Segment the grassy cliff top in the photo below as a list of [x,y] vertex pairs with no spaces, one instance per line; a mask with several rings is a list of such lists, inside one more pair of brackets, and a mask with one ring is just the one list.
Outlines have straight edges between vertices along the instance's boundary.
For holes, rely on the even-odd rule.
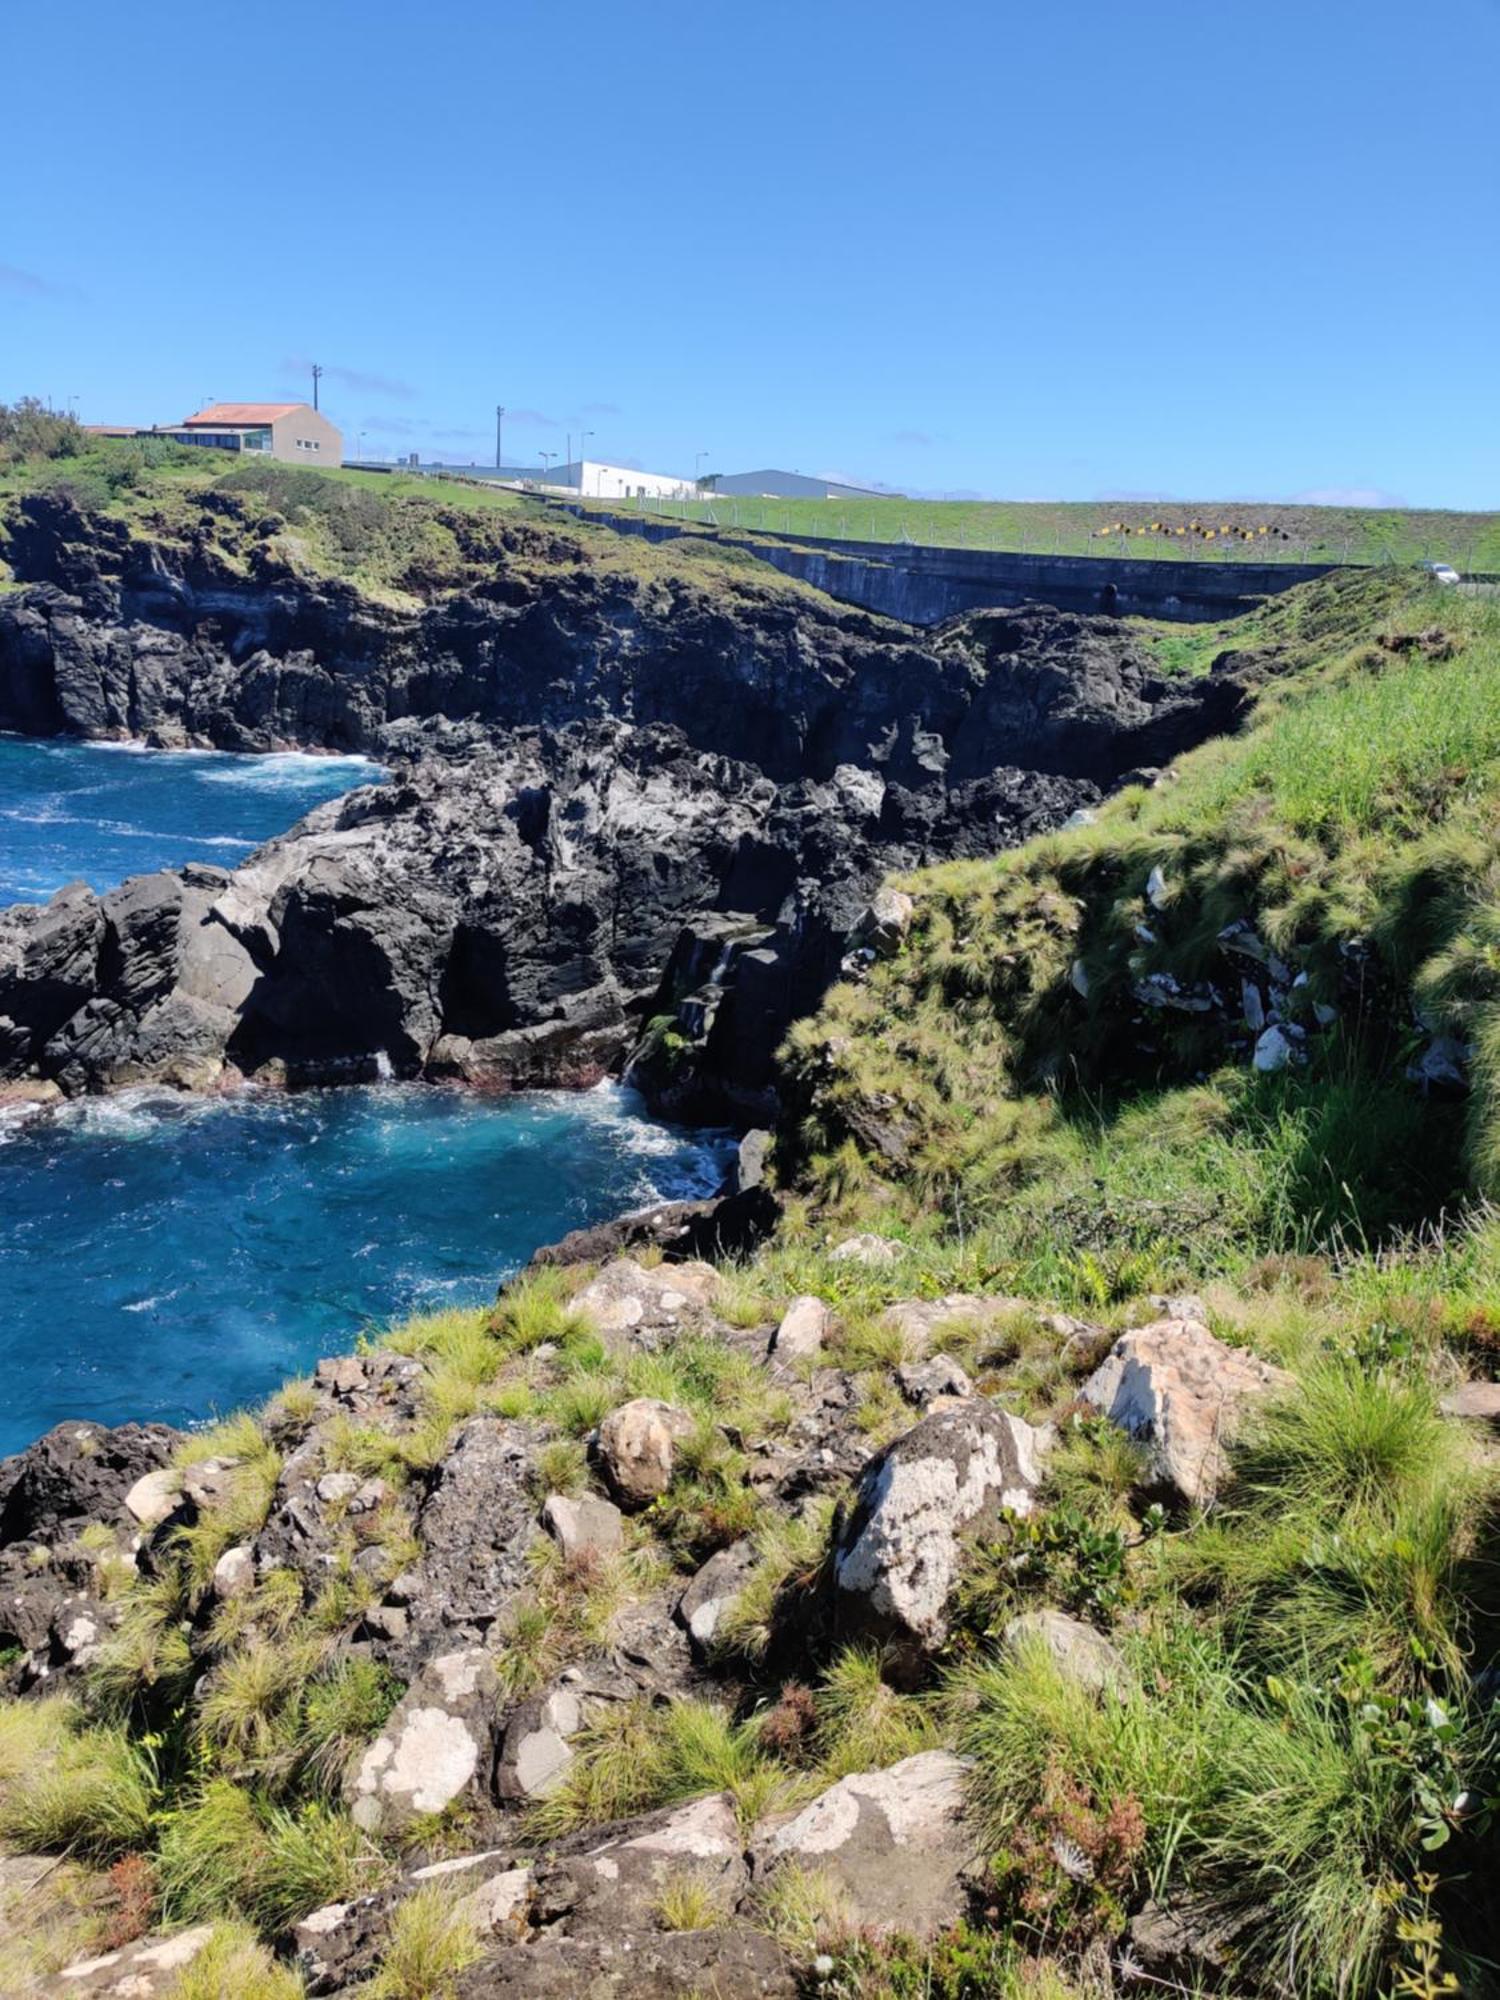
[[[1197,501],[1185,502],[924,500],[916,498],[780,499],[723,496],[702,501],[644,503],[648,511],[731,530],[1062,555],[1116,555],[1137,559],[1384,564],[1440,560],[1464,570],[1500,572],[1500,513],[1399,507]],[[600,503],[601,511],[635,509],[637,502]]]
[[[1154,784],[1129,787],[1085,823],[992,859],[942,867],[908,879],[916,910],[905,949],[861,983],[840,986],[792,1038],[788,1065],[806,1104],[804,1176],[816,1200],[842,1215],[884,1207],[924,1226],[992,1233],[993,1261],[1024,1266],[1043,1290],[1068,1289],[1090,1261],[1155,1263],[1165,1279],[1278,1253],[1382,1242],[1401,1229],[1436,1228],[1500,1186],[1500,608],[1389,574],[1327,578],[1241,620],[1233,665],[1266,677],[1248,726],[1181,759]],[[1267,1021],[1285,1020],[1293,1059],[1279,1069],[1255,1069],[1251,1054]],[[1468,1068],[1468,1091],[1440,1071]]]
[[374,602],[401,610],[435,602],[489,581],[500,563],[518,574],[553,575],[585,567],[600,575],[771,595],[788,602],[829,604],[821,594],[779,575],[746,551],[694,540],[661,548],[598,524],[574,522],[535,500],[482,483],[342,470],[328,472],[227,458],[211,451],[150,440],[88,440],[72,451],[0,458],[0,588],[19,580],[5,562],[6,543],[27,503],[55,496],[128,539],[211,563],[224,574],[249,578],[267,560],[296,574],[351,584]]

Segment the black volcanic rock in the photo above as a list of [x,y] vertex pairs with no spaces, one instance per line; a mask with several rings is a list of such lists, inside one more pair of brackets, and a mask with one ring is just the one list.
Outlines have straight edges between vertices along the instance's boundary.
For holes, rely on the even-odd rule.
[[947,858],[988,854],[1057,823],[1141,763],[1155,763],[1233,720],[1245,693],[1231,677],[1165,681],[1125,626],[1039,607],[969,617],[922,635],[766,576],[755,564],[632,568],[606,535],[568,538],[531,526],[501,529],[490,579],[404,611],[371,601],[346,584],[298,577],[252,546],[249,581],[209,553],[168,557],[39,495],[10,527],[10,561],[36,584],[0,599],[0,725],[247,747],[375,748],[398,763],[396,781],[324,806],[229,875],[204,867],[130,882],[101,899],[76,884],[46,906],[0,912],[0,1085],[53,1082],[69,1093],[155,1079],[197,1089],[237,1072],[296,1081],[416,1074],[508,1087],[596,1079],[634,1053],[633,1074],[656,1102],[685,1116],[756,1118],[768,1110],[779,1040],[837,974],[885,874]]

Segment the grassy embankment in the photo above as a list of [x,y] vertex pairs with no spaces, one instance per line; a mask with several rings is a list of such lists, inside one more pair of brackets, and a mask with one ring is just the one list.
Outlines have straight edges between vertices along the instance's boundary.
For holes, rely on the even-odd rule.
[[767,499],[726,497],[701,501],[598,503],[605,509],[637,511],[639,504],[668,518],[769,533],[1067,555],[1117,555],[1143,559],[1380,564],[1443,560],[1467,571],[1500,572],[1500,513],[1450,510],[1205,502],[936,501],[913,499]]
[[589,523],[576,523],[534,500],[481,483],[341,470],[329,472],[230,459],[218,453],[151,440],[100,440],[63,426],[54,452],[6,452],[0,422],[0,591],[22,582],[5,558],[19,503],[31,495],[60,495],[103,527],[246,580],[275,571],[350,583],[375,604],[409,610],[491,582],[500,565],[519,578],[552,576],[583,567],[602,579],[618,574],[646,584],[676,584],[811,600],[817,595],[761,565],[750,553],[697,542],[659,548]]
[[[904,949],[794,1032],[787,1065],[803,1123],[780,1157],[792,1209],[781,1241],[721,1282],[719,1313],[733,1325],[764,1326],[795,1292],[824,1295],[871,1449],[911,1421],[891,1382],[904,1340],[879,1314],[889,1300],[962,1291],[1017,1299],[998,1319],[959,1318],[943,1343],[1006,1408],[1063,1425],[1042,1513],[971,1552],[949,1650],[915,1693],[886,1687],[877,1658],[830,1647],[814,1613],[827,1512],[784,1516],[746,1485],[746,1446],[785,1427],[789,1410],[754,1364],[699,1336],[620,1362],[576,1319],[564,1277],[518,1286],[493,1314],[444,1314],[391,1336],[427,1366],[422,1417],[405,1435],[349,1422],[325,1443],[325,1462],[387,1477],[389,1505],[350,1521],[319,1594],[288,1570],[213,1612],[206,1584],[216,1558],[264,1519],[281,1454],[312,1411],[306,1384],[209,1440],[242,1460],[236,1489],[146,1582],[99,1543],[126,1614],[78,1707],[13,1704],[0,1711],[0,1839],[68,1856],[81,1917],[33,1924],[43,1953],[122,1919],[121,1866],[157,1920],[224,1914],[272,1939],[293,1914],[393,1874],[402,1858],[359,1837],[338,1806],[338,1772],[396,1692],[345,1650],[363,1609],[412,1554],[405,1506],[462,1416],[490,1409],[540,1429],[539,1487],[585,1485],[584,1436],[626,1394],[664,1395],[699,1419],[683,1474],[614,1562],[574,1573],[548,1555],[500,1641],[505,1687],[520,1694],[596,1643],[619,1608],[745,1535],[759,1563],[720,1633],[721,1699],[623,1710],[591,1734],[539,1834],[723,1788],[745,1817],[936,1741],[966,1749],[990,1879],[976,1922],[930,1954],[848,1936],[826,1879],[781,1877],[758,1916],[798,1954],[833,1953],[830,1993],[1052,2000],[1110,1992],[1127,1914],[1151,1896],[1196,1907],[1224,1954],[1181,1991],[1333,2000],[1493,1992],[1496,1742],[1487,1678],[1496,1656],[1494,1463],[1437,1398],[1500,1353],[1500,925],[1500,614],[1387,576],[1315,586],[1242,622],[1234,637],[1266,659],[1267,689],[1247,729],[1104,806],[1093,824],[911,880],[916,916]],[[1113,1329],[1150,1310],[1144,1294],[1194,1283],[1217,1331],[1294,1374],[1242,1437],[1217,1505],[1163,1511],[1130,1441],[1071,1412],[1076,1389]],[[1244,920],[1305,984],[1306,1062],[1258,1076],[1232,1017],[1143,1006],[1135,990],[1154,974],[1233,993],[1220,933]],[[1052,1603],[1108,1632],[1127,1660],[1127,1692],[1095,1696],[1065,1681],[1047,1654],[1005,1652],[996,1635],[1016,1609]],[[435,1997],[475,1940],[431,1899],[410,1904],[375,1993]],[[1468,1099],[1428,1096],[1408,1077],[1414,1001],[1476,1050]],[[884,1230],[904,1251],[885,1269],[831,1261],[828,1247],[852,1227]],[[665,1928],[714,1920],[686,1878],[658,1913]],[[266,1961],[235,1990],[282,1999],[290,1980]],[[424,1854],[464,1842],[463,1824],[419,1830]],[[1059,1306],[1103,1332],[1067,1332]]]

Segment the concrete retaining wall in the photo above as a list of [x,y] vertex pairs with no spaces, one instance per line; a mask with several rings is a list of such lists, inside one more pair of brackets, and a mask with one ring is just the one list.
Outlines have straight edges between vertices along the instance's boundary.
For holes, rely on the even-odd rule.
[[1189,622],[1223,619],[1337,566],[1059,556],[723,531],[646,516],[571,510],[659,542],[690,534],[749,548],[764,561],[836,598],[918,626],[930,626],[964,611],[1040,601],[1068,610],[1142,615]]

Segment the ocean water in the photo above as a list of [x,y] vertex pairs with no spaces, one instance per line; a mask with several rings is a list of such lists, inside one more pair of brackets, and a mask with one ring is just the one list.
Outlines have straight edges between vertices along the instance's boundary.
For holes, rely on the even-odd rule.
[[76,1103],[43,1118],[0,1113],[0,1454],[16,1450],[63,1419],[198,1421],[263,1396],[322,1355],[348,1349],[360,1332],[412,1311],[483,1302],[538,1244],[636,1204],[712,1193],[727,1160],[726,1139],[654,1124],[622,1087],[488,1099],[417,1085],[199,1099],[145,1089]]
[[[348,1349],[361,1332],[413,1311],[481,1301],[542,1242],[635,1205],[713,1192],[727,1157],[727,1139],[659,1125],[621,1087],[492,1099],[414,1085],[198,1099],[147,1089],[76,1102],[50,1113],[0,1109],[0,1455],[65,1420],[197,1422],[263,1397],[322,1355]],[[72,878],[106,889],[127,875],[197,859],[232,861],[328,796],[381,775],[365,759],[143,752],[0,737],[0,902],[44,897]]]
[[231,868],[259,843],[286,829],[317,803],[383,776],[380,766],[361,756],[324,757],[292,753],[251,756],[195,751],[150,751],[128,746],[0,736],[0,903],[43,900],[68,881],[82,878],[101,891],[131,876],[200,860]]

